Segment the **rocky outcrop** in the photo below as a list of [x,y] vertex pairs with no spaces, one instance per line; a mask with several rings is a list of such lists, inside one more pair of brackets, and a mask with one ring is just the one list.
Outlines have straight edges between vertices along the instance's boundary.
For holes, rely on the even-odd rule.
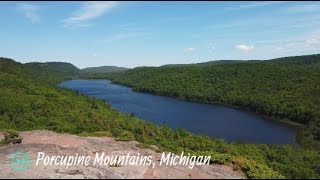
[[[0,178],[229,178],[246,178],[242,172],[234,171],[232,166],[222,165],[195,166],[192,170],[185,166],[159,166],[159,159],[162,154],[149,149],[142,148],[137,146],[139,143],[135,141],[126,142],[118,141],[110,137],[83,137],[67,134],[60,134],[44,130],[21,132],[22,143],[13,145],[0,146]],[[95,165],[91,164],[87,166],[70,166],[67,170],[65,166],[51,165],[44,165],[40,163],[36,166],[38,152],[42,152],[49,156],[73,156],[77,154],[85,156],[89,156],[93,158],[97,152],[104,152],[110,156],[114,155],[125,155],[129,153],[132,155],[141,155],[152,156],[155,167],[151,165],[125,166],[115,166]],[[25,170],[18,171],[12,168],[10,162],[11,155],[19,151],[27,153],[30,157],[30,166]]]

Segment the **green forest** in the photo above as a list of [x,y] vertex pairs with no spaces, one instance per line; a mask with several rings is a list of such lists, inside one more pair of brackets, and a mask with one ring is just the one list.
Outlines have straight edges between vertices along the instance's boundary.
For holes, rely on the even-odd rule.
[[140,67],[121,73],[98,74],[95,78],[106,78],[111,79],[114,83],[118,83],[133,87],[133,90],[174,97],[185,100],[209,103],[221,103],[241,107],[261,114],[278,121],[293,125],[298,125],[301,129],[297,138],[298,142],[305,147],[317,149],[320,150],[320,55],[309,55],[307,56],[286,57],[263,61],[247,61],[243,62],[239,61],[220,61],[215,64],[211,62],[191,65],[180,65],[156,67]]
[[222,140],[202,135],[196,135],[182,129],[173,130],[165,126],[158,126],[138,118],[131,114],[125,114],[111,108],[109,104],[104,101],[88,97],[71,90],[61,88],[55,85],[65,80],[78,77],[80,70],[68,63],[34,63],[22,64],[7,58],[0,58],[0,130],[9,132],[42,129],[87,136],[112,136],[121,141],[137,140],[144,147],[152,148],[154,144],[161,151],[181,152],[183,150],[195,155],[211,155],[212,163],[225,164],[233,164],[235,168],[240,169],[246,173],[249,178],[320,178],[320,151],[315,149],[319,133],[319,100],[320,96],[319,81],[319,67],[317,63],[310,65],[306,62],[293,65],[289,62],[285,63],[269,62],[271,63],[259,62],[237,63],[201,66],[145,68],[138,68],[119,73],[101,74],[101,78],[111,78],[116,82],[126,84],[135,88],[136,90],[177,97],[183,99],[210,103],[219,102],[245,107],[272,117],[289,120],[303,125],[303,142],[310,145],[299,147],[288,145],[276,145],[237,143],[227,143]]

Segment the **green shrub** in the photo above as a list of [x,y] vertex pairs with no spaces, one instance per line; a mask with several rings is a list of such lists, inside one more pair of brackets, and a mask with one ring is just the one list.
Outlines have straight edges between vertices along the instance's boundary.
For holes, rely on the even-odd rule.
[[256,161],[246,159],[246,158],[241,157],[237,157],[233,159],[233,163],[235,166],[235,167],[244,171],[249,179],[283,179],[287,177],[285,177],[276,171],[275,171],[269,167],[265,164],[256,162]]
[[116,140],[119,141],[130,141],[135,140],[134,136],[131,132],[127,131],[123,131],[120,135],[121,136],[116,137]]
[[223,154],[211,151],[204,154],[209,154],[211,157],[211,162],[217,164],[227,164],[232,162],[232,156],[228,154]]
[[14,143],[12,144],[21,143],[22,139],[19,135],[18,131],[10,129],[9,129],[5,131],[4,134],[4,139],[0,141],[0,144],[7,144]]

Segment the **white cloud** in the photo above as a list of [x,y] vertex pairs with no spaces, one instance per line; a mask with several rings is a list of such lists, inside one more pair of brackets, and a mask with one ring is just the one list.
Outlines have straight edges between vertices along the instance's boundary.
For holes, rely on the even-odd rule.
[[307,39],[299,41],[293,41],[285,44],[281,43],[277,44],[274,48],[274,50],[278,51],[287,52],[297,52],[303,50],[307,51],[308,50],[313,50],[317,48],[320,43],[320,39],[314,38],[309,38],[311,39]]
[[235,48],[242,51],[246,52],[250,52],[250,51],[254,50],[254,46],[247,45],[241,44],[237,45],[235,45]]
[[184,49],[185,52],[195,52],[196,50],[197,49],[191,47],[189,48]]
[[40,22],[39,9],[39,7],[31,4],[18,4],[17,7],[19,11],[23,13],[25,17],[33,23],[37,23]]
[[307,54],[318,53],[320,48],[320,29],[316,29],[307,34],[291,37],[293,38],[281,39],[276,39],[257,41],[253,43],[255,44],[259,44],[259,48],[260,50],[265,49],[269,49],[270,51],[274,51],[274,53],[282,53],[278,55],[285,56],[289,54],[293,55],[294,54]]
[[208,46],[208,52],[211,53],[216,50],[216,48],[214,44],[212,43],[211,42]]
[[95,53],[93,53],[92,56],[95,57],[98,55]]
[[315,46],[320,44],[320,39],[316,38],[310,38],[312,39],[307,39],[305,43],[306,43],[307,46]]
[[93,2],[88,2],[84,3],[80,9],[74,12],[73,12],[71,16],[67,18],[62,21],[65,26],[69,27],[82,25],[83,23],[87,24],[86,22],[90,21],[90,20],[98,18],[102,16],[106,13],[110,11],[118,2],[112,1],[107,1],[97,2],[91,1]]
[[306,47],[311,48],[313,49],[318,47],[319,49],[320,47],[320,29],[316,30],[310,33],[310,35],[306,38],[305,43],[304,41]]

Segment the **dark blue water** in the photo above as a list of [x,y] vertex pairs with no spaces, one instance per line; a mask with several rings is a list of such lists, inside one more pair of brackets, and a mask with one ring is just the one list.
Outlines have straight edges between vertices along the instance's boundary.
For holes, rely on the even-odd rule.
[[165,124],[172,128],[183,128],[197,134],[205,134],[214,137],[222,138],[228,141],[240,141],[256,143],[277,144],[296,144],[295,138],[296,134],[296,129],[264,119],[263,117],[256,114],[235,108],[232,108],[220,105],[213,105],[190,102],[183,101],[168,97],[159,96],[137,92],[133,92],[132,89],[124,86],[112,84],[109,80],[72,80],[60,83],[59,86],[65,87],[71,89],[77,90],[83,94],[105,100],[114,108],[127,113],[134,113],[139,117],[146,120],[160,125]]

